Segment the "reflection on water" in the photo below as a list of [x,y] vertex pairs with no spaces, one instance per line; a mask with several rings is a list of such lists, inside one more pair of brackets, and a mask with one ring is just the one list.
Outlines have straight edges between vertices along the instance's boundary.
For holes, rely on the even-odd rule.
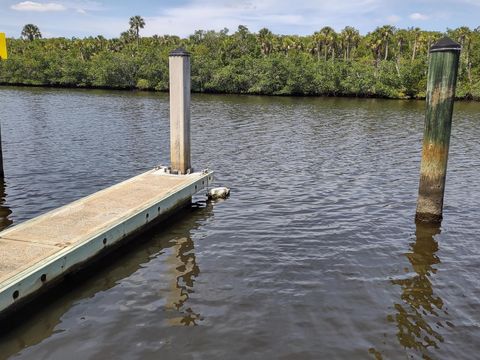
[[[480,245],[475,236],[477,232],[480,182],[476,182],[480,167],[479,146],[480,129],[478,122],[480,103],[456,103],[449,168],[449,183],[439,252],[431,232],[419,230],[415,241],[412,222],[417,194],[425,102],[360,99],[266,97],[192,94],[192,167],[215,169],[217,185],[228,185],[236,195],[214,208],[214,216],[209,216],[210,208],[196,209],[170,227],[145,235],[145,245],[135,245],[115,263],[93,273],[89,279],[71,287],[34,312],[21,330],[10,331],[10,342],[0,339],[0,357],[19,352],[18,359],[53,360],[81,354],[84,359],[122,358],[129,359],[224,359],[362,359],[369,356],[388,359],[421,358],[422,354],[439,359],[469,359],[479,352],[480,283],[476,271],[480,266]],[[0,117],[4,139],[5,170],[7,174],[7,206],[14,212],[7,216],[16,224],[143,172],[157,164],[168,164],[168,94],[112,91],[0,88],[3,108]],[[446,319],[455,323],[455,331],[450,331]],[[409,272],[398,272],[408,265]]]
[[[82,299],[92,298],[98,293],[112,289],[119,285],[123,279],[127,278],[146,266],[152,261],[159,261],[167,264],[168,271],[164,275],[171,281],[167,291],[159,290],[158,297],[165,299],[166,320],[169,324],[178,325],[195,325],[202,318],[190,308],[187,303],[190,295],[193,291],[194,282],[200,271],[195,259],[194,248],[191,232],[199,228],[213,213],[213,208],[211,204],[194,203],[191,208],[184,209],[173,220],[169,220],[170,228],[164,232],[160,232],[155,228],[140,237],[143,242],[134,241],[120,250],[123,256],[112,256],[102,261],[101,268],[89,269],[79,279],[69,279],[74,281],[67,281],[61,286],[55,289],[32,311],[27,314],[23,314],[21,321],[17,323],[14,318],[9,319],[9,324],[2,323],[0,334],[0,359],[5,359],[23,349],[39,343],[53,334],[65,331],[63,315]],[[109,259],[115,260],[112,262],[105,262]],[[38,307],[43,310],[38,313]],[[5,329],[11,329],[8,333]]]
[[[434,291],[430,277],[436,273],[435,265],[440,263],[440,259],[436,254],[438,250],[438,244],[434,237],[441,232],[439,227],[418,223],[416,227],[416,240],[411,246],[411,251],[406,255],[412,266],[414,274],[404,279],[391,280],[393,284],[401,286],[402,290],[401,302],[394,305],[396,312],[395,316],[389,316],[389,320],[396,323],[398,329],[397,336],[400,344],[406,348],[418,351],[422,354],[423,358],[429,359],[429,348],[439,348],[440,343],[444,343],[444,337],[435,329],[443,326],[441,322],[442,318],[442,312],[446,314],[443,301]],[[446,322],[447,325],[452,326],[451,322]]]
[[6,185],[4,179],[5,178],[0,178],[0,231],[8,227],[13,222],[9,217],[12,212],[9,207],[5,205],[6,195]]
[[168,262],[174,275],[170,288],[170,292],[167,296],[167,308],[177,310],[178,316],[169,319],[169,324],[174,325],[196,325],[201,318],[200,314],[194,312],[186,303],[189,298],[189,294],[193,292],[195,278],[199,275],[200,271],[195,259],[194,248],[194,243],[190,237],[181,238],[173,240],[174,244],[172,253],[169,255]]

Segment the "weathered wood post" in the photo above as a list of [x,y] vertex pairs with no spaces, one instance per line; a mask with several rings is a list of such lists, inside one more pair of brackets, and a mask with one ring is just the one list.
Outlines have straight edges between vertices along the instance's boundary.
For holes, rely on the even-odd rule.
[[425,222],[438,223],[442,221],[442,214],[446,174],[455,91],[461,46],[445,36],[431,47],[427,81],[426,110],[419,190],[416,213],[416,220]]
[[[0,61],[2,60],[6,60],[8,57],[6,42],[6,38],[5,33],[0,33]],[[3,154],[1,140],[1,129],[0,131],[0,177],[3,178],[4,176],[3,158]]]
[[170,144],[171,166],[173,172],[185,174],[191,170],[190,143],[190,89],[191,85],[190,78],[190,54],[182,48],[179,48],[169,53],[169,75],[170,109]]

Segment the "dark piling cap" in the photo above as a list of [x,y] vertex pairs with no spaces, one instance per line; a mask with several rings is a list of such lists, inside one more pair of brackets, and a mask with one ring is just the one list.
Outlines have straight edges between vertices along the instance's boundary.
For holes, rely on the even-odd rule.
[[430,53],[434,52],[453,51],[461,51],[461,45],[451,39],[447,37],[443,37],[430,48]]
[[188,52],[183,48],[177,48],[169,53],[169,56],[173,56],[188,57],[190,56],[190,53]]

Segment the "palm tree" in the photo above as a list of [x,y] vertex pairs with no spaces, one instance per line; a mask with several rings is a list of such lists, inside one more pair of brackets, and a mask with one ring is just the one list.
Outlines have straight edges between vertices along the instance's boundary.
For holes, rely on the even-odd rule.
[[456,40],[460,43],[462,50],[462,59],[463,57],[467,68],[467,75],[470,83],[471,81],[471,68],[470,55],[471,49],[472,33],[471,29],[465,26],[463,26],[458,28],[453,31],[450,31]]
[[319,40],[323,43],[324,47],[324,54],[325,60],[326,62],[327,58],[328,52],[332,51],[332,61],[334,57],[334,48],[337,35],[334,29],[328,26],[325,26],[320,30],[319,35]]
[[323,40],[323,35],[319,32],[315,32],[313,35],[313,39],[315,43],[315,51],[317,54],[317,60],[320,61],[320,56],[322,48]]
[[342,40],[344,51],[344,60],[349,60],[350,58],[350,54],[352,47],[356,47],[358,43],[360,38],[359,31],[353,27],[347,26],[341,31],[340,35]]
[[436,32],[428,31],[430,32],[426,32],[426,36],[427,46],[426,50],[428,51],[433,44],[443,37],[443,33],[434,31]]
[[382,43],[384,47],[384,60],[387,60],[388,56],[389,44],[390,40],[394,34],[395,32],[395,27],[390,25],[384,25],[376,30],[379,34],[382,41]]
[[132,17],[131,17],[129,21],[130,29],[131,30],[133,31],[137,40],[137,44],[138,44],[139,38],[139,29],[141,28],[143,29],[145,25],[145,21],[144,20],[141,16],[137,15]]
[[305,51],[311,55],[315,55],[317,52],[317,43],[314,35],[309,35],[311,36],[302,37],[301,36],[300,41],[302,41],[302,45],[304,50]]
[[399,29],[395,34],[395,38],[397,43],[396,53],[395,55],[396,59],[395,64],[397,74],[400,78],[400,61],[402,56],[402,52],[405,45],[408,39],[409,34],[408,30],[403,29]]
[[129,30],[122,32],[120,36],[120,39],[123,43],[127,44],[133,41],[135,38],[137,39],[137,45],[138,45],[138,38],[137,38],[136,37],[136,34],[134,29],[129,29]]
[[96,39],[90,38],[87,38],[83,39],[79,39],[75,40],[74,45],[77,50],[78,50],[80,57],[83,63],[84,62],[90,60],[91,57],[98,51],[97,46],[98,43]]
[[397,41],[397,53],[396,55],[397,59],[397,63],[400,58],[401,58],[403,49],[406,42],[408,38],[408,31],[404,29],[401,29],[396,32],[395,37]]
[[415,59],[416,54],[417,50],[418,40],[421,33],[421,32],[420,28],[416,27],[417,28],[411,28],[409,29],[412,35],[413,35],[414,41],[412,51],[412,56],[411,60],[414,61]]
[[296,48],[296,44],[292,36],[287,36],[281,36],[280,39],[281,48],[285,55],[286,56],[288,56],[288,52]]
[[[380,61],[381,56],[382,40],[382,39],[379,32],[375,31],[366,35],[366,41],[368,48],[372,51],[375,61],[375,70],[376,70]],[[375,75],[376,77],[376,73],[375,71]]]
[[35,39],[43,38],[42,37],[42,35],[39,29],[36,25],[32,24],[26,24],[23,28],[21,35],[23,37],[28,40],[32,41]]
[[268,29],[266,28],[262,28],[258,33],[258,41],[259,39],[262,54],[265,56],[269,55],[272,51],[272,44],[273,36],[272,32]]
[[302,52],[306,51],[306,47],[302,37],[301,37],[297,35],[291,35],[291,38],[294,43],[294,49],[299,52]]

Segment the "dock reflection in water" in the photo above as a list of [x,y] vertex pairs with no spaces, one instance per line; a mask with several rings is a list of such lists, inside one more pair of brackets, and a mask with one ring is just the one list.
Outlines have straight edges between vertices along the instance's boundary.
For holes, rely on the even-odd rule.
[[[161,287],[155,297],[164,305],[162,311],[157,313],[160,319],[164,318],[168,325],[195,325],[202,318],[188,306],[188,300],[193,291],[194,282],[200,271],[195,259],[194,242],[190,233],[199,228],[214,213],[212,204],[195,203],[190,207],[182,211],[172,220],[168,220],[168,231],[160,231],[155,228],[140,237],[141,243],[128,245],[121,250],[121,256],[113,256],[108,259],[115,259],[95,270],[95,276],[90,276],[90,271],[82,275],[83,281],[68,281],[42,301],[41,310],[35,305],[36,311],[23,317],[19,323],[2,324],[0,336],[0,359],[5,359],[48,338],[53,334],[64,332],[68,327],[69,318],[68,311],[75,311],[76,306],[95,298],[96,294],[107,291],[112,291],[130,278],[135,278],[137,273],[154,261],[160,262],[168,269],[166,273],[159,274],[159,283]],[[167,278],[171,284],[160,284]],[[123,293],[126,290],[117,290]]]
[[421,353],[423,358],[430,359],[430,350],[439,348],[444,341],[444,337],[439,333],[438,329],[443,328],[445,324],[450,327],[454,326],[448,321],[443,320],[449,315],[444,308],[444,302],[434,291],[431,278],[437,271],[434,265],[439,264],[440,260],[436,254],[438,250],[438,244],[434,237],[440,233],[440,227],[424,224],[416,224],[416,240],[411,246],[411,252],[405,253],[412,266],[415,275],[402,279],[391,280],[393,284],[401,286],[402,292],[401,298],[402,302],[395,304],[396,314],[388,316],[388,320],[395,322],[398,329],[397,335],[399,343],[404,347]]
[[8,217],[10,216],[12,212],[9,207],[5,205],[6,199],[6,184],[3,178],[0,178],[0,231],[4,230],[6,228],[12,224],[14,222]]

